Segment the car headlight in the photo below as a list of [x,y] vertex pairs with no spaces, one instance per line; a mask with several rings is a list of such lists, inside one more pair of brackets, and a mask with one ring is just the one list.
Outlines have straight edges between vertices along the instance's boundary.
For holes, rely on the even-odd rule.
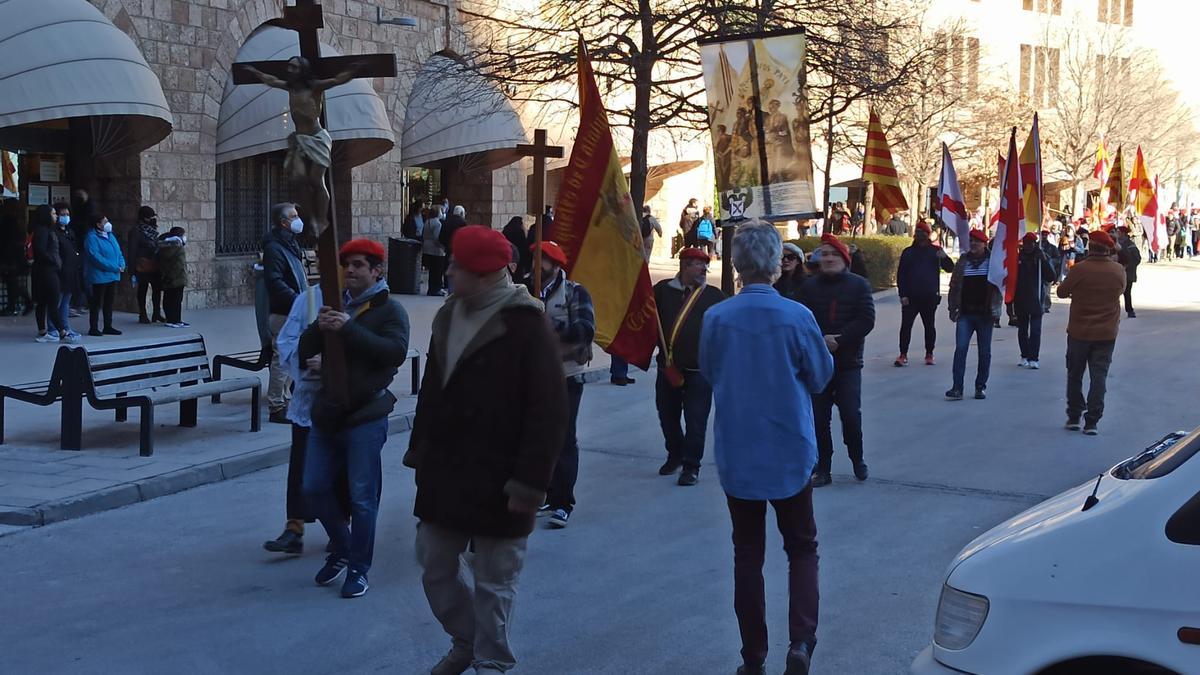
[[940,597],[935,622],[934,642],[940,647],[950,650],[962,650],[971,644],[983,626],[989,610],[989,602],[986,597],[961,591],[945,584]]

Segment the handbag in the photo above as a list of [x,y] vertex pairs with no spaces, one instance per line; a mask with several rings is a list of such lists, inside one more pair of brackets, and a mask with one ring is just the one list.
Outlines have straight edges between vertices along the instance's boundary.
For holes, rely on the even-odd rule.
[[697,288],[685,302],[675,320],[673,324],[669,339],[665,345],[665,359],[666,363],[663,373],[670,385],[675,388],[681,388],[685,382],[684,372],[674,364],[673,355],[673,348],[678,334],[701,294],[701,290]]

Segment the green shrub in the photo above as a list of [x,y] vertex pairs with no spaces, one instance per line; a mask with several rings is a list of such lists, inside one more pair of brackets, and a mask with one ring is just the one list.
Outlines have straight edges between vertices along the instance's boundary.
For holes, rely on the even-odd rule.
[[[861,253],[867,268],[868,279],[874,290],[878,291],[894,287],[896,283],[896,274],[901,252],[912,243],[912,238],[905,235],[872,235],[853,237],[839,237],[846,245],[856,245]],[[808,254],[820,246],[820,237],[803,237],[792,241]]]

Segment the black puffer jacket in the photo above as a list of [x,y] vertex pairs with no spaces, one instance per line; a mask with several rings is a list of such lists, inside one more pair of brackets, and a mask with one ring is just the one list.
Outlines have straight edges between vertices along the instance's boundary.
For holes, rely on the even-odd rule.
[[1018,256],[1017,280],[1013,306],[1015,314],[1025,316],[1042,316],[1044,308],[1043,302],[1046,289],[1044,285],[1055,279],[1055,272],[1046,257],[1037,246],[1031,248],[1022,246]]
[[805,281],[801,289],[800,300],[813,312],[823,335],[837,335],[838,348],[833,355],[836,370],[862,368],[865,337],[872,331],[875,321],[875,311],[870,284],[865,278],[847,271],[833,276],[819,273]]
[[263,239],[263,255],[264,279],[268,293],[270,313],[285,316],[289,314],[294,300],[303,288],[301,284],[307,282],[297,278],[296,270],[303,270],[303,251],[290,231],[286,232],[278,227],[273,227]]

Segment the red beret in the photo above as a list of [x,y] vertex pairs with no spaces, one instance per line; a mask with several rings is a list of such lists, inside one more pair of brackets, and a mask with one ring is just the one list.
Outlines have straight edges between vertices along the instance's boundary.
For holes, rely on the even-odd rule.
[[1101,231],[1091,232],[1089,239],[1089,244],[1098,244],[1109,249],[1114,249],[1116,245],[1114,240],[1107,232]]
[[695,247],[690,247],[684,249],[679,252],[679,256],[680,260],[693,259],[702,260],[706,263],[711,262],[711,257],[705,250]]
[[[541,250],[544,257],[548,258],[557,265],[562,268],[567,267],[568,263],[567,257],[565,253],[558,244],[552,241],[543,241],[541,245]],[[530,247],[531,252],[535,252],[537,248],[536,243]]]
[[918,222],[916,226],[916,230],[925,232],[926,233],[932,235],[932,229],[926,221],[923,220]]
[[1038,235],[1033,232],[1028,232],[1023,236],[1022,241],[1032,243],[1038,241]]
[[851,255],[848,247],[834,235],[830,233],[824,233],[821,238],[822,245],[828,245],[834,248],[844,260],[848,266],[851,262]]
[[969,235],[970,239],[980,241],[987,244],[988,239],[987,235],[983,230],[977,229],[971,229]]
[[460,228],[454,233],[451,244],[455,264],[470,273],[478,275],[486,275],[505,268],[511,261],[511,247],[508,241],[500,232],[481,225],[469,225]]
[[338,257],[339,262],[343,262],[347,256],[358,254],[383,261],[386,259],[386,251],[381,243],[369,239],[359,238],[348,241],[340,248]]

